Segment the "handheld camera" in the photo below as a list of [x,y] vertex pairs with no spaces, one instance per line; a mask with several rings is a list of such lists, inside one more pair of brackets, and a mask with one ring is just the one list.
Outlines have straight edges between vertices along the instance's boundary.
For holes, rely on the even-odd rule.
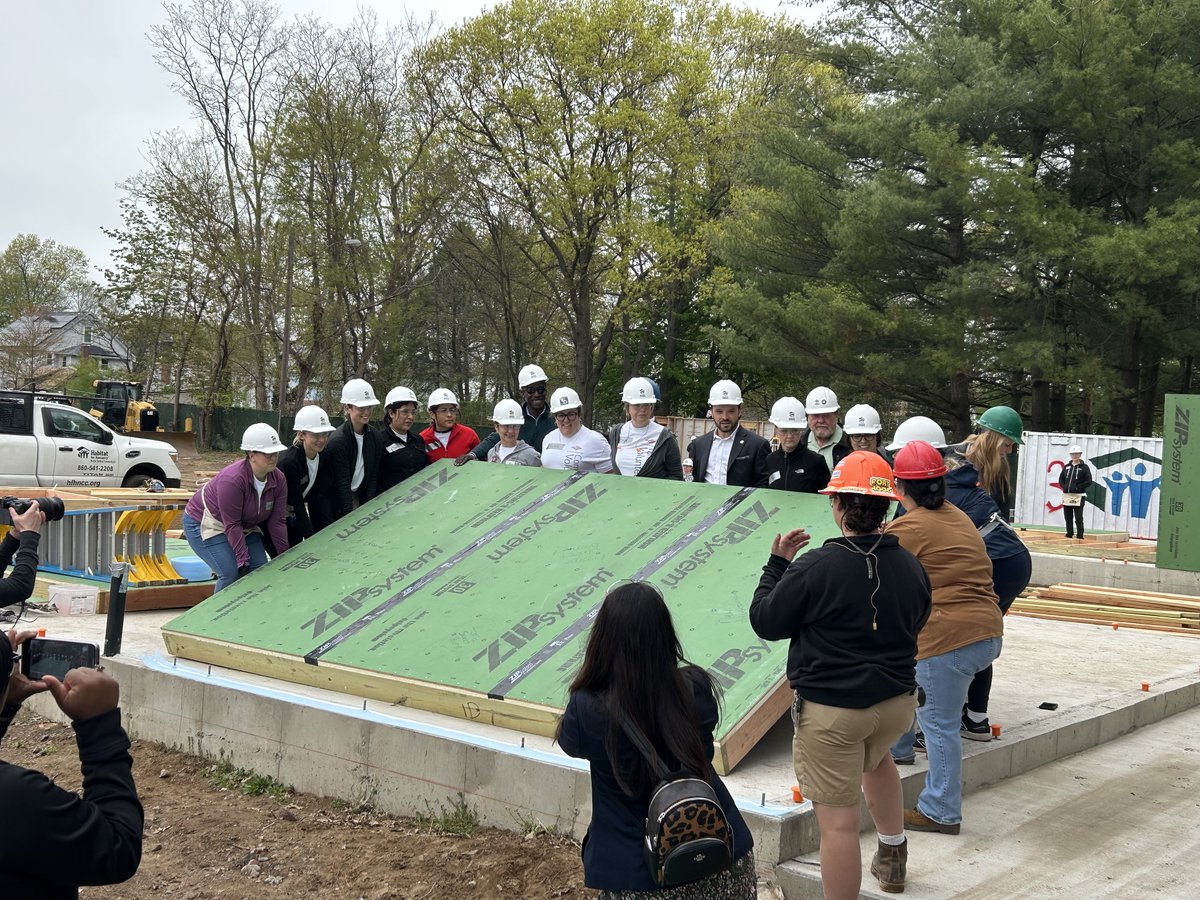
[[[64,517],[65,507],[62,499],[57,497],[41,497],[35,498],[41,511],[45,516],[47,522],[58,521]],[[0,506],[14,514],[18,515],[27,511],[35,500],[8,496],[0,498]]]

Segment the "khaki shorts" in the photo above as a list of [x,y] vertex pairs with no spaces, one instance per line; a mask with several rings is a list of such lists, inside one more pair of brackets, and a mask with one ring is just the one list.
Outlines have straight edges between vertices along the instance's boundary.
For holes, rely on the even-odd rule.
[[915,692],[891,698],[866,709],[850,709],[803,701],[797,723],[793,744],[794,766],[803,795],[814,802],[832,806],[856,806],[860,801],[862,775],[875,769],[899,737],[909,729],[913,722],[917,700]]

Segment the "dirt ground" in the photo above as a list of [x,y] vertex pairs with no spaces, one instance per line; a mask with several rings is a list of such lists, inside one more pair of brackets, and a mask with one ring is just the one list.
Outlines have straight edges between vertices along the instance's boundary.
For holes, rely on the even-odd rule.
[[[133,747],[137,788],[146,813],[142,864],[134,879],[121,885],[80,890],[85,900],[139,900],[169,896],[194,900],[277,897],[342,898],[373,900],[433,900],[437,898],[571,898],[593,896],[584,889],[578,844],[567,838],[545,833],[522,834],[490,828],[470,828],[470,809],[453,816],[454,797],[424,820],[398,819],[330,800],[291,792],[282,785],[137,739]],[[22,710],[0,747],[0,759],[43,771],[65,789],[78,790],[82,782],[72,729]],[[468,836],[447,832],[441,826],[472,832]]]

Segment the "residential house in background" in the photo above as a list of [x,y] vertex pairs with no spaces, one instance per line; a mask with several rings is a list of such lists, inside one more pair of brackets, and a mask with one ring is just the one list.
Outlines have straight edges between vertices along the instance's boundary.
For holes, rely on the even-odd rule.
[[114,369],[114,378],[130,371],[132,362],[129,348],[119,339],[104,332],[98,327],[95,317],[85,312],[48,312],[40,314],[22,316],[0,330],[0,378],[6,387],[24,389],[34,385],[40,388],[55,389],[65,380],[85,357],[95,359],[101,369]]

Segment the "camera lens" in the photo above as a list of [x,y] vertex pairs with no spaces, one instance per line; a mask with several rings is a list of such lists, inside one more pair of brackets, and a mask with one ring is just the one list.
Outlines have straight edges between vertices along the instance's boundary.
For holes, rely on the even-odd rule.
[[65,506],[62,498],[52,497],[37,498],[40,510],[44,513],[47,521],[59,521],[64,517],[65,511]]

